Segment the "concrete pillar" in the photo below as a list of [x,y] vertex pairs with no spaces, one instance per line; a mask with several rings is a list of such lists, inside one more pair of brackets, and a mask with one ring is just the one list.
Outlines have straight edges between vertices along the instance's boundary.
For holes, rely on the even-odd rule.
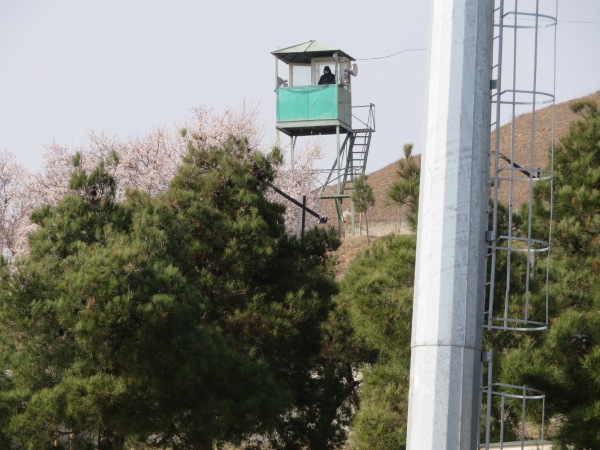
[[492,58],[493,0],[432,0],[426,144],[422,157],[412,339],[407,448],[411,450],[474,450],[477,445],[478,418],[480,407],[481,365],[486,243],[485,237],[488,196],[490,116],[490,83]]

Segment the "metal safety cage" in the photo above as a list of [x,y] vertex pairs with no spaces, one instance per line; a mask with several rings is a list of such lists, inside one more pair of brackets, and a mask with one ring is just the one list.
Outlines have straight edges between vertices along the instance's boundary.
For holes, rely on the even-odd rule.
[[495,9],[494,62],[492,70],[491,94],[492,98],[490,199],[486,288],[486,329],[531,331],[547,329],[548,324],[548,287],[552,214],[554,117],[555,86],[554,82],[557,3],[549,13],[541,8],[552,9],[549,1],[533,0],[497,0]]
[[[482,394],[484,398],[479,441],[479,448],[485,450],[500,448],[542,449],[551,447],[545,439],[545,396],[542,391],[526,386],[522,386],[492,382],[493,364],[493,350],[483,354],[483,364],[487,363],[487,385],[482,387]],[[493,414],[497,420],[492,422]]]
[[[552,448],[545,439],[545,417],[544,413],[545,407],[545,396],[543,392],[529,387],[498,383],[494,383],[483,388],[483,392],[486,397],[486,407],[484,412],[488,415],[485,431],[485,441],[480,444],[480,449],[501,448],[530,448],[531,445],[540,450]],[[490,414],[494,407],[499,409],[499,426],[497,439],[492,439]],[[507,423],[513,423],[516,428],[508,430]],[[534,424],[539,422],[539,427]]]

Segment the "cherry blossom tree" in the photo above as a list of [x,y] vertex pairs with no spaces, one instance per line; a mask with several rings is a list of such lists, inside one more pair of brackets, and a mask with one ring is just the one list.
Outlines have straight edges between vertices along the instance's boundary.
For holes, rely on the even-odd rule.
[[[276,179],[274,183],[277,187],[292,197],[301,201],[303,195],[307,196],[307,206],[315,211],[319,201],[319,195],[318,191],[320,170],[316,166],[318,161],[323,158],[323,143],[319,140],[313,140],[308,142],[306,146],[300,149],[296,149],[293,162],[288,162],[281,165],[278,170]],[[268,197],[274,201],[283,202],[287,207],[285,215],[286,228],[289,233],[297,233],[299,229],[299,224],[301,212],[300,208],[286,201],[273,191]]]
[[[26,169],[17,166],[8,154],[0,155],[0,199],[3,203],[0,218],[2,222],[1,237],[4,250],[12,258],[27,252],[26,235],[35,228],[29,221],[29,216],[36,207],[46,204],[54,206],[70,190],[69,181],[74,170],[73,159],[77,154],[80,169],[91,170],[102,161],[112,161],[106,168],[117,181],[117,199],[122,200],[128,190],[138,189],[154,196],[167,190],[190,145],[200,140],[209,147],[223,146],[231,136],[246,138],[250,148],[263,152],[269,151],[273,145],[265,144],[265,128],[258,122],[259,108],[244,102],[238,109],[220,110],[204,107],[195,108],[183,123],[173,127],[158,126],[146,134],[123,138],[105,133],[89,132],[89,142],[84,146],[72,148],[54,143],[44,149],[42,170],[36,173],[28,173]],[[315,209],[318,201],[317,189],[319,172],[315,167],[324,154],[322,141],[312,140],[304,147],[296,150],[293,165],[286,163],[277,168],[277,178],[273,183],[289,195],[299,199],[306,194],[308,207]],[[297,233],[300,214],[300,209],[272,191],[269,199],[285,204],[287,208],[285,218],[288,232]]]
[[200,138],[209,146],[223,145],[230,135],[243,136],[249,141],[251,147],[260,150],[263,132],[257,121],[257,108],[245,103],[237,111],[230,109],[221,111],[211,108],[197,108],[192,111],[191,117],[180,126],[180,130],[157,127],[147,134],[123,139],[103,133],[90,132],[87,146],[72,149],[54,144],[46,147],[42,172],[35,175],[35,182],[32,187],[42,202],[54,205],[69,190],[68,181],[73,170],[72,159],[75,153],[79,153],[81,168],[88,170],[96,166],[101,160],[105,160],[114,152],[117,156],[115,163],[110,169],[118,184],[118,198],[122,198],[123,194],[129,189],[138,189],[154,195],[166,190],[182,160],[192,139]]
[[11,260],[17,255],[24,252],[26,248],[26,234],[33,229],[28,216],[36,203],[36,198],[29,190],[30,176],[25,168],[16,163],[14,155],[5,151],[0,154],[0,244],[3,255]]

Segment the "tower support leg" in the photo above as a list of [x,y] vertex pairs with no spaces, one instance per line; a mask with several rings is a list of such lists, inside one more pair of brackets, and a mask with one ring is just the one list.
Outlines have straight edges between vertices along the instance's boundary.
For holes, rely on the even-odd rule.
[[343,212],[342,207],[342,197],[344,190],[345,186],[342,186],[342,169],[341,164],[342,154],[341,156],[342,149],[340,143],[340,127],[336,125],[336,140],[337,154],[336,158],[337,180],[337,193],[338,197],[336,200],[336,207],[338,215],[338,234],[342,237],[343,229],[343,223],[342,216]]
[[294,154],[297,137],[298,136],[293,136],[291,137],[290,150],[290,166],[293,171],[294,168]]

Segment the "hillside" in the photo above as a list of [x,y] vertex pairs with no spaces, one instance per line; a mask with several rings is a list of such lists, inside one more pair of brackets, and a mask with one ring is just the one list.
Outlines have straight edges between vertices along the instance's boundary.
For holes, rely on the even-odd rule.
[[[388,200],[386,192],[397,177],[396,171],[397,161],[369,174],[368,183],[372,188],[375,196],[375,206],[368,211],[370,234],[376,238],[392,232],[401,233],[410,233],[403,220],[403,212]],[[570,105],[573,101],[590,99],[600,104],[600,91],[588,96],[541,109],[536,111],[535,157],[533,167],[545,168],[548,164],[548,152],[552,137],[552,115],[554,111],[554,128],[555,142],[558,142],[561,136],[566,133],[571,122],[578,119],[577,115],[571,111]],[[531,114],[524,114],[514,120],[515,160],[522,167],[530,166],[531,125],[532,119]],[[356,255],[367,246],[365,231],[361,237],[358,231],[358,215],[356,221],[356,236],[352,238],[348,224],[345,225],[347,237],[343,239],[341,248],[336,252],[338,277],[342,276]],[[509,152],[513,131],[511,123],[500,127],[500,153]],[[330,218],[329,225],[336,226],[337,216],[333,200],[324,200],[319,210]],[[525,183],[516,183],[513,195],[514,205],[518,206],[529,198]],[[508,196],[506,186],[501,186],[500,201],[506,203]],[[495,132],[491,133],[491,146],[495,146]],[[490,164],[490,172],[493,173],[494,159],[492,154]],[[349,201],[344,201],[343,210],[349,210]],[[420,162],[420,154],[415,156]]]
[[[409,232],[403,220],[404,213],[387,199],[387,190],[397,177],[396,171],[397,161],[369,174],[368,183],[372,188],[375,196],[375,206],[368,211],[370,233],[376,236],[382,236],[391,232],[400,233],[405,233]],[[568,124],[579,117],[569,109],[574,100],[537,110],[535,114],[536,127],[535,144],[535,156],[532,167],[545,168],[548,164],[548,150],[550,146],[552,135],[552,114],[554,109],[554,116],[555,142],[568,130]],[[516,118],[514,122],[515,158],[516,163],[523,167],[531,166],[529,151],[531,143],[531,127],[532,119],[531,114],[525,114]],[[508,123],[500,128],[500,145],[501,153],[510,156],[510,145],[513,133],[512,125]],[[337,215],[333,200],[323,200],[319,207],[319,212],[329,217],[329,225],[336,226],[337,222]],[[528,198],[527,183],[515,183],[514,203],[517,207]],[[505,185],[501,186],[500,201],[506,204],[508,197],[508,193]],[[577,100],[591,99],[600,104],[600,91]],[[350,204],[348,199],[343,202],[343,210],[350,210]],[[495,146],[495,132],[491,134],[491,146]],[[494,162],[494,155],[490,157],[490,168],[492,173]],[[358,215],[356,215],[356,233],[358,236]],[[351,231],[346,223],[346,234],[350,235]],[[370,152],[376,152],[378,148],[373,148]],[[417,160],[420,161],[420,155],[416,155]],[[399,147],[398,154],[402,153]],[[423,149],[414,149],[418,151]]]

